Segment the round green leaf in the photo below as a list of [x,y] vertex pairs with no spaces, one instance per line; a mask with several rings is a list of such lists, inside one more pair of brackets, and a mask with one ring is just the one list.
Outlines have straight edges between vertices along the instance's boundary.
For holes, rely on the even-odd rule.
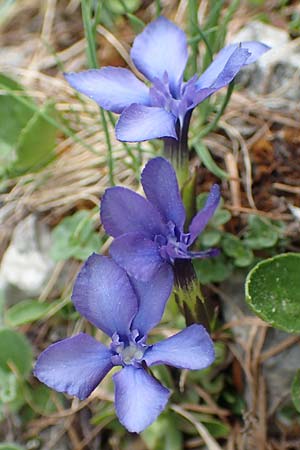
[[262,218],[258,216],[251,215],[248,219],[249,223],[249,229],[245,237],[245,241],[248,247],[254,249],[260,249],[269,248],[275,246],[279,238],[281,231],[282,226],[280,222],[276,223],[266,218]]
[[219,230],[215,229],[207,229],[202,232],[200,237],[199,239],[201,243],[204,247],[209,247],[216,246],[220,241],[221,237],[221,233]]
[[300,332],[300,254],[292,253],[286,253],[266,260],[257,264],[249,273],[246,280],[246,301],[253,311],[261,318],[275,327],[290,332]]
[[32,352],[30,344],[27,340],[22,334],[10,329],[6,328],[2,328],[0,331],[0,368],[6,371],[10,371],[10,364],[14,366],[23,377],[29,374],[32,364]]
[[242,240],[227,232],[222,239],[222,246],[224,253],[228,256],[232,257],[234,260],[234,264],[238,267],[246,267],[250,265],[253,261],[254,257],[252,250],[247,248]]
[[219,207],[215,213],[212,219],[211,218],[211,222],[214,226],[218,226],[216,227],[223,225],[228,222],[231,218],[231,213],[227,210],[223,209]]
[[122,14],[135,12],[139,7],[141,3],[140,0],[122,0],[124,1],[116,0],[110,0],[112,1],[108,2],[108,6],[111,11],[116,14]]
[[197,277],[201,284],[205,284],[223,281],[231,275],[233,268],[231,262],[222,255],[218,255],[220,256],[209,259],[194,259],[193,264]]

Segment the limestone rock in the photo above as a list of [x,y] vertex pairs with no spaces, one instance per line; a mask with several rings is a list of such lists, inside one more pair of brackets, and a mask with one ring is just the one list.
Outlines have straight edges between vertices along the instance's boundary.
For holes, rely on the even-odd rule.
[[21,297],[38,296],[49,278],[54,267],[54,263],[49,256],[49,251],[51,244],[51,236],[50,231],[47,227],[37,220],[36,216],[32,214],[27,217],[18,224],[14,231],[11,242],[3,256],[0,268],[0,277],[3,285],[7,288],[14,288],[22,293]]

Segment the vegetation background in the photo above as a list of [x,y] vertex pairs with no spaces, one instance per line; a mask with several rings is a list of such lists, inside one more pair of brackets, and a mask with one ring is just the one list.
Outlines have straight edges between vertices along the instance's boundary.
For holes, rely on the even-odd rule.
[[[299,336],[277,331],[251,313],[244,302],[244,282],[248,271],[260,260],[287,251],[299,252],[300,162],[299,135],[300,2],[283,0],[180,0],[112,0],[108,1],[70,0],[1,0],[0,7],[0,255],[0,442],[0,449],[110,450],[251,449],[300,449]],[[106,254],[110,243],[99,221],[99,199],[108,185],[121,184],[137,189],[140,172],[146,160],[160,152],[160,141],[128,145],[116,141],[114,134],[115,116],[100,110],[94,103],[76,93],[63,78],[63,71],[77,71],[94,66],[132,66],[129,55],[130,46],[136,34],[149,22],[161,13],[187,31],[190,46],[189,75],[202,71],[225,42],[231,42],[239,31],[255,33],[250,39],[271,40],[274,47],[270,59],[242,73],[234,91],[225,90],[195,110],[190,132],[190,167],[197,180],[197,209],[201,206],[213,181],[222,185],[223,203],[198,243],[200,247],[220,246],[223,254],[214,260],[197,262],[196,268],[207,302],[215,312],[214,337],[218,357],[213,367],[199,373],[157,367],[154,372],[173,392],[168,408],[153,425],[139,436],[129,434],[115,419],[112,381],[108,376],[88,399],[82,402],[57,393],[40,384],[31,374],[34,359],[49,344],[80,331],[86,331],[104,339],[76,313],[70,301],[72,285],[82,261],[94,251]],[[162,324],[153,331],[153,339],[172,334],[185,325],[172,298]]]

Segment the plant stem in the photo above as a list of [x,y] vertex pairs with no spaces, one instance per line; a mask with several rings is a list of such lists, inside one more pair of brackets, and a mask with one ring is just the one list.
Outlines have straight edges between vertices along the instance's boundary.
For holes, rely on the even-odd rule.
[[[94,19],[92,17],[92,4],[90,0],[81,0],[82,16],[84,28],[85,35],[87,42],[87,49],[86,47],[88,64],[90,68],[94,69],[98,68],[97,56],[96,47],[96,29],[98,21],[100,16],[101,7],[101,3],[102,2],[98,1]],[[110,185],[114,185],[114,165],[111,141],[107,122],[104,110],[100,106],[100,116],[102,124],[106,142],[107,148],[107,161],[109,173],[109,179]]]
[[188,136],[188,130],[191,117],[192,111],[188,111],[185,116],[182,126],[178,119],[176,126],[178,138],[177,140],[174,138],[167,138],[163,139],[164,143],[164,148],[163,152],[165,157],[171,162],[176,172],[180,188],[182,188],[188,179],[189,173],[189,159]]

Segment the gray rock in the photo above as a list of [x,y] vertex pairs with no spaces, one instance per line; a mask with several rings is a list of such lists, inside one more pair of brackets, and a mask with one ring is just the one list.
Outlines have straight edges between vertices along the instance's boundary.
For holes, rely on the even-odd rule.
[[36,216],[32,214],[27,217],[18,224],[14,231],[11,242],[3,256],[0,268],[0,276],[2,288],[4,286],[6,291],[11,290],[9,303],[14,303],[13,297],[19,298],[31,296],[38,296],[47,282],[54,267],[54,263],[49,255],[49,251],[51,244],[51,236],[49,228],[38,221]]
[[[300,92],[299,88],[300,78],[300,43],[299,39],[291,40],[288,33],[286,31],[258,21],[255,21],[248,24],[235,35],[230,42],[237,42],[253,40],[262,42],[270,46],[272,49],[260,57],[255,65],[251,65],[244,68],[238,80],[251,91],[261,94],[268,94],[272,93],[276,94],[276,98],[282,98],[283,102],[282,106],[285,106],[284,99],[295,102],[300,100]],[[272,108],[272,101],[267,105]],[[277,100],[274,106],[279,107]]]
[[[254,21],[249,23],[243,28],[232,38],[231,42],[255,41],[259,41],[267,45],[272,48],[275,53],[277,52],[277,49],[288,43],[290,40],[289,35],[287,31],[267,24],[259,21]],[[266,56],[268,60],[267,54],[258,60],[258,64],[262,66],[266,64],[265,60]]]
[[[267,359],[262,365],[262,369],[267,388],[268,408],[272,410],[277,405],[290,399],[289,394],[293,378],[300,365],[300,344],[298,343],[291,346],[274,356]],[[225,321],[230,322],[254,315],[247,306],[244,293],[245,275],[240,274],[232,277],[229,281],[222,283],[221,290],[224,295],[222,303],[222,310]],[[243,325],[231,327],[231,329],[235,337],[235,349],[242,361],[245,359],[245,348],[250,336],[250,325]],[[269,328],[267,334],[262,351],[264,352],[272,348],[281,343],[291,335],[283,331],[278,330],[274,328]],[[249,391],[245,393],[246,401],[250,401]],[[251,408],[250,403],[247,407]]]

